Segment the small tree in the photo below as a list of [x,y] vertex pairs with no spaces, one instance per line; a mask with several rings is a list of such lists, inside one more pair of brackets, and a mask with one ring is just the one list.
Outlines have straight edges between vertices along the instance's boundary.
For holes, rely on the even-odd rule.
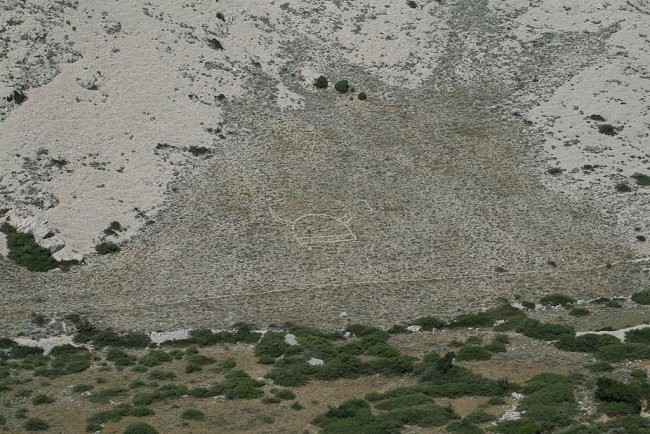
[[322,75],[320,76],[314,80],[314,85],[316,88],[323,89],[328,87],[328,80],[326,76]]
[[350,86],[348,81],[346,80],[340,80],[335,85],[335,89],[339,92],[341,93],[345,93],[349,90]]

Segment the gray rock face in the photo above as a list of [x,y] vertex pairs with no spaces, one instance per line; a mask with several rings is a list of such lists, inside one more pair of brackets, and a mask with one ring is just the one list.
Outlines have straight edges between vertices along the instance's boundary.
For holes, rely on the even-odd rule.
[[325,364],[324,360],[315,358],[312,358],[306,362],[311,366],[324,366]]
[[292,334],[286,334],[284,338],[284,340],[287,344],[291,346],[295,346],[299,344],[298,343],[296,336]]
[[54,230],[47,225],[48,221],[42,217],[36,216],[26,216],[20,215],[18,211],[11,209],[5,213],[0,225],[8,225],[14,228],[16,231],[28,234],[32,234],[37,244],[44,248],[48,249],[52,253],[58,252],[65,247],[65,241],[55,235]]

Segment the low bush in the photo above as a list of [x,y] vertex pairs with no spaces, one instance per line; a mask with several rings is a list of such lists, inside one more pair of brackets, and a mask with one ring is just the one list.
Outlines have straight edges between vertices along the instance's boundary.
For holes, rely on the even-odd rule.
[[[641,400],[645,397],[640,387],[635,384],[628,384],[606,377],[600,377],[597,381],[597,386],[595,394],[595,398],[601,401],[611,403],[611,402],[628,404],[628,406],[618,406],[618,411],[625,407],[628,414],[630,406],[634,407],[633,413],[638,414],[641,409]],[[610,406],[610,411],[617,407]]]
[[72,374],[84,371],[90,367],[92,358],[90,352],[84,348],[75,347],[71,345],[54,346],[50,354],[52,357],[49,368],[40,368],[34,371],[34,375],[49,377],[53,377]]
[[639,343],[643,344],[650,345],[650,328],[640,329],[632,330],[628,331],[625,335],[625,341],[632,343]]
[[569,312],[570,315],[577,317],[581,317],[590,315],[591,313],[589,310],[583,307],[574,307],[576,308],[572,308]]
[[292,400],[296,397],[295,393],[287,389],[280,389],[276,391],[275,390],[274,395],[277,397],[282,400]]
[[106,360],[114,363],[118,366],[129,366],[135,364],[136,358],[132,356],[117,348],[110,348],[107,353]]
[[313,83],[316,88],[323,89],[328,87],[328,80],[326,76],[322,75],[315,79]]
[[476,345],[466,345],[461,347],[456,355],[456,359],[461,361],[482,360],[488,360],[492,357],[492,353],[486,349],[480,346]]
[[434,329],[440,329],[445,326],[445,322],[442,320],[434,316],[429,316],[425,317],[421,317],[411,322],[414,325],[420,326],[422,330],[428,331],[432,331]]
[[226,374],[225,379],[215,387],[218,392],[218,395],[224,395],[228,399],[253,399],[261,397],[264,393],[261,389],[264,383],[253,379],[242,370],[232,370]]
[[149,367],[153,367],[161,365],[161,364],[169,362],[173,360],[171,356],[167,353],[161,350],[151,350],[139,360],[139,363],[145,366]]
[[520,318],[511,320],[494,327],[494,331],[502,331],[513,330],[531,338],[540,340],[553,341],[557,340],[565,336],[571,336],[575,335],[575,329],[571,326],[564,325],[560,324],[546,323],[533,319],[527,318]]
[[127,391],[127,389],[122,387],[114,387],[110,388],[104,389],[91,393],[89,397],[89,401],[96,403],[107,403],[111,399],[119,396],[123,396]]
[[98,254],[103,255],[119,252],[120,251],[120,247],[118,245],[111,241],[105,241],[100,243],[95,246],[95,250]]
[[[116,422],[120,421],[122,418],[130,416],[137,417],[143,417],[156,414],[151,409],[141,406],[132,406],[128,404],[119,404],[108,410],[99,412],[92,415],[86,419],[89,428],[100,426],[109,421]],[[88,429],[86,431],[90,432]]]
[[638,304],[645,305],[650,305],[650,290],[644,290],[634,293],[631,298],[631,299]]
[[149,405],[154,402],[161,401],[172,398],[176,398],[189,393],[188,389],[185,385],[166,384],[150,392],[137,394],[133,398],[133,404],[137,406],[144,406]]
[[176,379],[177,375],[173,372],[169,371],[153,370],[148,375],[149,380],[170,381]]
[[573,298],[564,294],[558,293],[554,293],[545,296],[540,299],[540,304],[548,306],[557,306],[559,305],[565,308],[575,303],[576,299]]
[[52,398],[44,394],[36,394],[32,399],[33,406],[34,405],[40,405],[49,404],[54,402],[56,401]]
[[77,384],[72,387],[72,392],[77,393],[83,393],[91,390],[95,387],[94,386],[86,384]]
[[341,93],[347,93],[350,87],[349,82],[346,80],[341,80],[337,82],[336,81],[335,88],[336,90]]
[[123,433],[124,434],[158,434],[158,432],[155,428],[150,425],[146,423],[134,423],[127,426]]
[[49,428],[49,423],[43,419],[37,418],[30,418],[23,424],[23,428],[28,432],[41,431],[47,431]]
[[367,99],[367,94],[364,92],[360,92],[358,95],[358,99],[363,101]]
[[620,340],[612,335],[590,333],[585,335],[577,336],[565,335],[558,340],[555,344],[557,348],[565,351],[578,352],[587,352],[592,353],[597,351],[601,348],[610,345],[615,345],[620,344]]
[[618,343],[620,344],[608,345],[600,348],[595,354],[596,357],[607,362],[614,363],[629,360],[646,360],[650,359],[650,346],[644,344],[632,343]]
[[638,186],[650,186],[650,176],[644,174],[636,173],[631,176],[636,182]]
[[181,413],[181,418],[185,420],[201,421],[205,419],[205,414],[201,411],[197,409],[190,408],[185,410],[184,410],[182,414]]
[[30,271],[37,272],[45,272],[59,267],[59,263],[54,259],[48,250],[38,245],[32,235],[12,231],[6,234],[6,241],[9,252],[7,257],[12,261]]
[[613,136],[617,134],[617,130],[613,125],[609,124],[600,124],[598,128],[599,132],[604,135]]
[[616,184],[614,188],[618,192],[624,193],[625,192],[630,192],[633,190],[632,189],[627,183],[623,182],[620,182]]
[[484,431],[470,422],[464,419],[460,421],[453,421],[449,423],[446,427],[447,432],[454,434],[482,434]]
[[498,321],[504,321],[524,317],[525,315],[522,311],[506,303],[504,303],[496,307],[491,308],[483,312],[468,314],[461,314],[452,321],[450,322],[449,327],[491,327]]
[[373,406],[380,410],[392,410],[398,408],[424,404],[432,402],[432,398],[420,392],[414,392],[378,400],[374,400]]
[[513,420],[502,422],[498,424],[494,427],[495,432],[503,434],[536,434],[542,432],[541,427],[535,422],[527,418],[523,418],[518,420]]

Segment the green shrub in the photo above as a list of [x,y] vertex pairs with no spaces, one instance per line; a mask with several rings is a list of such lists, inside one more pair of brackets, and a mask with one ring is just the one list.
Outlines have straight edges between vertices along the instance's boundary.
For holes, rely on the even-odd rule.
[[603,334],[591,333],[579,336],[573,336],[567,335],[560,338],[555,344],[556,347],[564,351],[579,352],[588,352],[592,353],[598,351],[601,347],[620,344],[620,340],[614,336]]
[[555,306],[559,305],[565,307],[565,308],[575,303],[576,299],[573,298],[564,294],[558,293],[554,293],[545,296],[540,299],[540,304],[548,306]]
[[123,387],[114,387],[100,390],[93,393],[89,396],[89,401],[96,403],[107,403],[110,399],[115,397],[124,395],[127,391],[127,389]]
[[465,420],[472,424],[481,424],[493,421],[497,419],[497,418],[494,414],[488,413],[482,410],[478,410],[468,414],[465,418]]
[[610,124],[601,124],[598,129],[600,133],[605,135],[612,136],[616,135],[617,133],[617,129],[613,126]]
[[279,398],[275,396],[267,396],[269,397],[264,397],[261,401],[266,404],[273,404],[280,403],[282,400]]
[[571,336],[575,335],[575,331],[573,327],[560,324],[546,323],[533,319],[527,318],[518,318],[499,325],[494,328],[495,331],[502,331],[513,330],[531,338],[540,340],[553,341],[557,340],[567,335]]
[[150,409],[143,406],[132,406],[128,404],[119,404],[108,410],[95,413],[86,419],[87,425],[86,432],[91,432],[93,427],[100,426],[109,421],[116,422],[120,421],[122,418],[130,416],[137,417],[144,417],[156,414]]
[[225,379],[216,386],[219,395],[225,395],[227,399],[254,399],[262,396],[263,392],[260,388],[265,384],[253,379],[242,370],[232,370],[226,374]]
[[348,81],[346,80],[341,80],[337,82],[336,81],[335,88],[336,90],[341,93],[345,93],[349,90],[350,86]]
[[45,431],[49,429],[49,424],[45,420],[38,418],[30,418],[23,424],[23,428],[27,431],[31,432],[36,431]]
[[135,364],[136,358],[132,356],[117,348],[110,348],[107,353],[106,360],[114,363],[118,366],[129,366]]
[[631,299],[638,304],[645,305],[650,305],[650,290],[644,290],[634,293],[631,298]]
[[444,425],[451,420],[460,418],[454,412],[450,405],[445,407],[432,403],[427,403],[419,405],[406,407],[399,407],[386,413],[382,414],[378,417],[381,420],[397,421],[405,425],[414,425],[422,427],[431,427]]
[[150,372],[148,376],[149,380],[170,381],[176,379],[177,375],[173,372],[169,371],[167,371],[154,370]]
[[120,247],[118,245],[111,241],[105,241],[100,243],[95,246],[95,249],[98,254],[103,255],[119,252],[120,251]]
[[541,427],[535,422],[527,418],[521,418],[523,419],[502,422],[494,427],[495,431],[502,434],[536,434],[541,432]]
[[645,360],[650,359],[650,346],[636,343],[620,343],[618,344],[605,346],[600,348],[595,354],[596,357],[600,359],[611,363],[620,362],[626,360]]
[[480,360],[488,360],[492,357],[492,353],[484,348],[480,346],[476,345],[466,345],[459,349],[457,354],[456,359],[461,361]]
[[626,183],[624,182],[620,182],[615,185],[615,190],[622,193],[625,192],[631,192],[632,190],[630,186]]
[[50,368],[40,368],[34,371],[34,375],[49,377],[53,377],[72,374],[81,372],[89,368],[91,364],[92,357],[89,351],[84,348],[80,348],[69,345],[55,346],[51,352],[52,359],[50,364]]
[[625,333],[625,342],[636,343],[640,343],[650,345],[650,328],[646,328],[642,329],[631,330]]
[[575,384],[582,378],[578,376],[566,376],[550,373],[538,374],[524,384],[523,392],[526,396],[520,402],[518,409],[524,413],[526,418],[532,420],[546,432],[551,432],[560,427],[569,426],[578,409],[574,394]]
[[499,353],[506,352],[507,348],[505,344],[501,342],[495,341],[494,341],[489,344],[485,346],[484,345],[484,349],[492,353]]
[[286,389],[278,389],[274,394],[276,397],[282,400],[292,400],[296,397],[295,393],[290,390]]
[[158,432],[155,428],[150,425],[146,423],[134,423],[127,426],[123,433],[124,434],[158,434]]
[[5,425],[7,420],[6,421],[6,417],[0,414],[0,426],[4,426]]
[[434,316],[426,316],[428,317],[423,317],[416,319],[411,324],[420,326],[423,330],[427,331],[431,331],[434,329],[440,329],[444,327],[445,323],[444,321]]
[[591,314],[591,313],[588,309],[581,307],[575,307],[570,310],[569,314],[573,316],[580,317],[587,316]]
[[320,76],[314,80],[314,86],[320,89],[327,88],[328,86],[328,80],[326,76],[322,75]]
[[201,411],[197,409],[193,409],[191,408],[183,411],[182,415],[181,413],[181,418],[185,420],[201,421],[205,419],[205,414]]
[[504,303],[496,307],[491,308],[485,311],[471,314],[462,314],[455,318],[449,325],[451,327],[492,327],[497,321],[501,321],[514,319],[524,317],[525,315],[522,311],[506,303]]
[[44,394],[36,394],[32,399],[33,406],[34,405],[40,405],[49,404],[54,402],[56,401],[52,398]]
[[641,401],[644,395],[641,389],[636,385],[623,383],[607,377],[600,377],[597,381],[597,386],[595,394],[596,399],[606,402],[626,403],[634,407],[634,413],[638,414],[641,409]]
[[446,428],[448,433],[457,434],[482,434],[484,431],[465,419],[461,421],[453,421],[448,424]]
[[291,405],[290,407],[295,410],[300,410],[304,409],[304,406],[297,401],[294,401]]
[[636,182],[638,186],[650,186],[650,176],[644,174],[636,173],[631,176]]
[[35,240],[33,235],[15,232],[6,233],[6,239],[8,251],[8,258],[17,264],[33,272],[45,272],[53,269],[59,267],[59,263],[53,258],[48,250],[38,245]]
[[172,361],[172,357],[164,351],[160,350],[151,350],[145,355],[140,359],[140,364],[145,366],[150,367],[158,366],[164,363]]
[[202,366],[198,364],[194,363],[187,363],[185,367],[185,373],[190,373],[202,371]]
[[364,92],[360,92],[358,95],[358,99],[361,100],[366,100],[367,98],[367,94]]
[[398,408],[424,404],[432,402],[432,398],[420,392],[415,392],[413,393],[407,393],[403,395],[375,400],[373,405],[378,409],[383,410],[392,410]]
[[300,349],[293,349],[290,345],[285,342],[284,338],[285,334],[276,332],[268,331],[255,347],[255,356],[268,356],[276,358],[284,354],[300,351]]
[[157,401],[162,401],[167,399],[179,397],[189,393],[188,388],[183,385],[167,384],[147,393],[136,394],[133,398],[133,405],[145,406]]
[[186,359],[188,363],[193,363],[202,366],[208,365],[216,363],[216,360],[210,357],[205,356],[200,354],[195,354],[188,356]]

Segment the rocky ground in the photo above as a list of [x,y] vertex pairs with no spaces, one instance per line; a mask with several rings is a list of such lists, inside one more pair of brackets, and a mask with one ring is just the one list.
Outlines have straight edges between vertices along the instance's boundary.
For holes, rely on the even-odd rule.
[[[202,325],[222,326],[241,320],[263,325],[293,320],[332,328],[351,322],[390,324],[430,313],[447,318],[460,311],[488,306],[499,298],[534,298],[557,290],[585,299],[629,294],[647,286],[648,191],[631,175],[650,174],[649,53],[650,4],[646,0],[582,2],[526,1],[318,1],[119,2],[8,1],[0,6],[0,85],[4,99],[0,107],[0,208],[7,223],[51,234],[41,240],[60,259],[84,259],[68,272],[31,273],[0,258],[1,329],[12,333],[27,330],[33,312],[52,316],[81,311],[100,324],[151,331]],[[104,257],[94,254],[94,246],[105,239],[120,243],[122,252]],[[339,79],[348,79],[354,90],[341,95],[332,86]],[[328,89],[316,89],[311,83],[322,73],[331,79]],[[111,222],[119,222],[123,231],[104,232]],[[615,189],[624,182],[630,191]]]

